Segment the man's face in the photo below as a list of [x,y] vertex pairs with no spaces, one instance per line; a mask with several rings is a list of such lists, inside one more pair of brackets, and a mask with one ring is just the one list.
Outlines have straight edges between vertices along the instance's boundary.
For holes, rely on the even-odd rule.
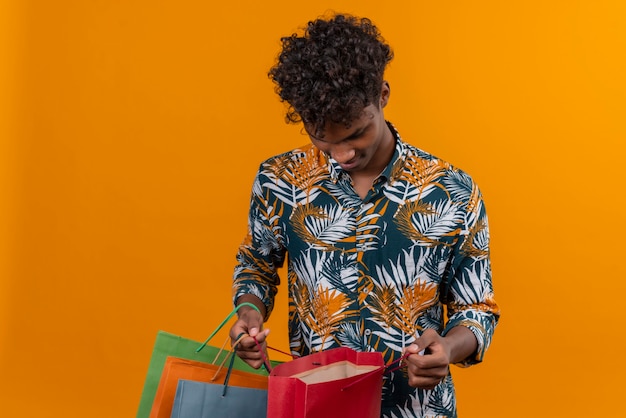
[[324,137],[316,137],[307,130],[312,142],[318,149],[332,157],[346,171],[352,174],[378,174],[386,165],[391,157],[395,145],[392,133],[386,124],[381,106],[371,104],[365,107],[359,118],[353,121],[348,128],[344,124],[328,123],[324,126]]

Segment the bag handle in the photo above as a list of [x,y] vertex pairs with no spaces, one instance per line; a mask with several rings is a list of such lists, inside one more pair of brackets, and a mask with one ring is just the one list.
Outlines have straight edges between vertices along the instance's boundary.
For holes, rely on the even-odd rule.
[[234,366],[234,363],[235,355],[231,353],[231,357],[227,373],[224,382],[223,388],[222,397],[225,397],[227,391],[229,379]]
[[[248,302],[243,302],[235,307],[231,312],[217,327],[201,345],[196,349],[196,353],[202,350],[208,343],[238,311],[241,307],[246,306],[250,307],[260,313],[260,311],[256,305]],[[225,395],[229,377],[234,366],[234,351],[241,340],[249,335],[242,332],[237,338],[227,356],[222,360],[216,373],[213,378],[215,378],[230,355],[231,357],[224,385],[225,385],[223,396]],[[269,360],[256,338],[257,337],[253,337],[254,340],[261,353],[265,368],[269,374],[272,368]],[[219,356],[224,349],[229,339],[228,337],[217,354],[213,362],[215,364]],[[295,356],[280,350],[267,346],[267,348],[291,356],[295,359]]]
[[[412,353],[406,352],[398,359],[387,364],[387,365],[382,366],[377,370],[383,370],[383,374],[388,373],[390,374],[397,370],[401,369],[403,366],[402,362]],[[347,389],[368,377],[369,376],[365,376],[360,378],[341,388],[341,392]],[[417,354],[422,356],[424,353],[424,349]]]
[[271,373],[272,369],[271,364],[263,349],[259,343],[256,337],[251,337],[254,339],[255,343],[261,354],[264,366],[268,373]]
[[[229,364],[226,376],[225,376],[223,392],[222,393],[222,397],[225,397],[227,391],[229,379],[234,366],[234,362],[235,358],[234,351],[241,340],[247,336],[246,334],[241,334],[238,338],[234,344],[229,354],[231,358]],[[219,373],[219,368],[214,377]],[[220,368],[221,370],[221,365]]]
[[[215,373],[211,379],[211,382],[215,381],[215,380],[222,369],[225,363],[229,356],[233,356],[235,348],[240,341],[248,335],[242,333],[238,339],[234,343],[232,347],[227,354],[222,360],[219,365]],[[227,338],[222,346],[219,350],[214,359],[212,363],[214,365],[222,352],[224,351],[225,347],[228,342],[230,338],[228,336]]]
[[209,336],[202,344],[201,346],[196,349],[196,352],[200,352],[208,343],[224,326],[238,311],[241,307],[246,306],[251,307],[260,313],[259,309],[254,304],[247,302],[243,302],[235,307],[231,312],[218,326]]

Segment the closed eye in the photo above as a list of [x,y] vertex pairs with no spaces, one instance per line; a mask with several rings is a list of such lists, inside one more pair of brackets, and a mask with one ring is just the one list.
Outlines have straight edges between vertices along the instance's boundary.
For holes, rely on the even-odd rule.
[[358,139],[362,137],[368,129],[369,125],[368,126],[357,131],[353,133],[349,136],[344,139],[344,141],[349,141]]

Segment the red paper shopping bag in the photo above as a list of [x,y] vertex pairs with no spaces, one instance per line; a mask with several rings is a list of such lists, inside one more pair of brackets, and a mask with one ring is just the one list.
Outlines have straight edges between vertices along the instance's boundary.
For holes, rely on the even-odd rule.
[[381,353],[375,352],[358,352],[346,347],[341,347],[313,354],[275,366],[269,376],[268,385],[268,417],[278,418],[380,418],[384,363]]

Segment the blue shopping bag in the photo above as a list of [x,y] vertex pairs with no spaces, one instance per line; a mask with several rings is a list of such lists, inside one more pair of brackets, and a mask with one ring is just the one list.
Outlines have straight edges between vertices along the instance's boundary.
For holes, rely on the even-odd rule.
[[171,416],[173,418],[244,418],[255,417],[262,418],[267,416],[267,390],[229,386],[224,395],[224,385],[200,382],[183,379],[179,380]]
[[193,381],[185,379],[179,379],[171,415],[172,418],[240,418],[257,417],[262,418],[267,416],[267,405],[268,393],[267,389],[259,389],[229,385],[229,379],[233,369],[235,356],[233,355],[230,360],[224,383],[214,383]]

